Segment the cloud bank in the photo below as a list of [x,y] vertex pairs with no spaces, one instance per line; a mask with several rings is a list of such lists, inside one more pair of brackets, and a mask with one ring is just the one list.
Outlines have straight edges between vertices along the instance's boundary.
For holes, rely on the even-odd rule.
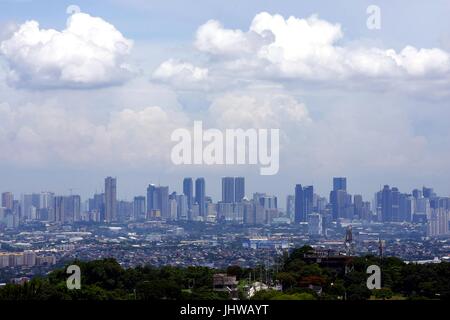
[[133,71],[127,60],[133,46],[133,42],[125,37],[111,24],[100,18],[91,16],[85,13],[75,13],[68,18],[66,28],[61,31],[50,29],[41,29],[38,22],[33,20],[28,21],[21,25],[11,38],[0,43],[0,52],[6,59],[10,68],[8,78],[10,83],[19,87],[52,88],[89,88],[113,85],[122,83],[132,75]]

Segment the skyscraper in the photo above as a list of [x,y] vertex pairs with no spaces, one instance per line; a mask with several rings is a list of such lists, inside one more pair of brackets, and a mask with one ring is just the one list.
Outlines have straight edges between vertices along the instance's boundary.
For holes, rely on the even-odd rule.
[[234,186],[235,192],[235,202],[240,203],[238,202],[242,202],[242,201],[245,196],[245,178],[243,177],[236,177],[235,180],[235,188]]
[[304,198],[305,214],[308,215],[313,213],[313,206],[314,190],[313,186],[308,186],[304,188],[303,192]]
[[105,180],[105,221],[108,222],[112,222],[117,220],[117,198],[116,183],[116,179],[111,177],[107,177]]
[[304,194],[302,185],[301,184],[297,184],[295,188],[295,217],[294,222],[297,223],[302,222],[306,222],[307,218],[305,210],[304,198]]
[[156,204],[157,201],[156,196],[155,189],[156,191],[156,186],[152,184],[149,184],[147,188],[147,212],[151,212],[151,210],[156,209],[157,209]]
[[133,207],[133,220],[137,221],[145,217],[146,211],[146,198],[143,196],[136,196],[135,198],[134,196]]
[[13,207],[14,197],[12,193],[10,192],[5,192],[3,193],[2,194],[2,204],[1,206],[7,209],[10,209],[10,211]]
[[340,218],[353,218],[348,216],[348,206],[351,205],[351,196],[349,199],[347,192],[347,181],[345,177],[333,177],[333,189],[330,193],[330,202],[332,210],[332,216],[334,221]]
[[197,178],[195,182],[195,202],[198,204],[199,208],[199,216],[204,217],[205,215],[206,208],[205,197],[205,179],[203,178]]
[[65,204],[64,197],[62,196],[55,196],[53,199],[53,218],[52,220],[59,223],[64,223],[65,217]]
[[185,178],[183,181],[183,194],[186,196],[187,200],[187,206],[188,210],[191,210],[192,208],[192,204],[194,196],[193,179],[191,178]]
[[381,193],[381,217],[383,222],[393,221],[392,220],[392,192],[389,186],[390,185],[385,185],[382,190]]
[[333,191],[342,190],[347,191],[347,181],[345,177],[334,177],[333,180]]
[[158,186],[155,191],[157,201],[156,208],[154,208],[160,210],[161,214],[162,219],[168,219],[169,217],[169,207],[168,209],[169,201],[169,196],[168,187],[166,186]]
[[223,177],[222,180],[222,202],[227,203],[234,203],[235,201],[235,178],[231,177]]
[[286,213],[292,222],[294,222],[295,218],[295,196],[293,195],[288,195],[286,201]]

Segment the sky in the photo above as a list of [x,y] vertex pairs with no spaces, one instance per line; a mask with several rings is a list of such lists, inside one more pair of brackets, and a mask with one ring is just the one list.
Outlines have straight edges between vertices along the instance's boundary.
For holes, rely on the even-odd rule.
[[[129,200],[144,193],[148,183],[169,185],[173,191],[181,192],[183,176],[206,177],[206,192],[220,201],[220,177],[225,176],[246,176],[246,193],[265,192],[279,196],[282,205],[287,194],[293,194],[295,184],[314,185],[317,193],[327,196],[331,188],[333,176],[347,176],[349,193],[361,193],[368,200],[386,183],[404,192],[430,185],[440,195],[450,196],[450,127],[450,28],[448,21],[450,6],[448,1],[285,1],[152,1],[130,0],[90,1],[0,0],[0,190],[21,193],[51,191],[61,194],[78,193],[85,198],[103,189],[105,176],[117,176],[119,198]],[[274,176],[260,176],[258,166],[224,166],[174,165],[170,160],[172,132],[179,128],[191,129],[198,119],[208,128],[280,128],[280,171]],[[367,28],[367,7],[375,4],[380,10],[380,29]]]

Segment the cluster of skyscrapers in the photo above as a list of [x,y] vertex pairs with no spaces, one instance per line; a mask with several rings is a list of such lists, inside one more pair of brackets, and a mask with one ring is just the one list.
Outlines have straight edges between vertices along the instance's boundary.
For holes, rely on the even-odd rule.
[[396,187],[391,188],[387,185],[375,195],[373,202],[363,200],[362,195],[350,195],[347,190],[347,178],[335,176],[329,198],[322,197],[315,193],[313,186],[296,185],[294,194],[287,196],[285,210],[279,208],[277,196],[254,192],[252,197],[246,197],[245,177],[222,177],[222,200],[214,203],[206,192],[206,183],[204,178],[184,178],[182,188],[182,193],[170,192],[168,186],[148,185],[145,195],[136,196],[132,201],[117,200],[117,179],[112,177],[106,177],[103,193],[95,194],[88,201],[82,202],[79,195],[60,196],[49,192],[22,195],[20,199],[15,199],[11,192],[2,193],[2,205],[0,209],[0,227],[15,228],[25,221],[49,221],[63,224],[81,221],[104,222],[108,223],[160,219],[171,221],[227,222],[249,224],[293,223],[299,224],[307,222],[310,234],[322,236],[330,222],[343,220],[347,221],[392,222],[409,222],[426,223],[428,227],[428,234],[432,236],[447,234],[450,215],[450,197],[437,197],[431,188],[416,189],[410,193],[402,193]]

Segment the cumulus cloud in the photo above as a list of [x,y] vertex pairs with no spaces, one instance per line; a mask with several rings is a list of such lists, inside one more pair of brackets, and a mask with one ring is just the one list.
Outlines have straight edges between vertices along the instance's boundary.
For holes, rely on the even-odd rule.
[[133,45],[131,40],[125,38],[113,25],[98,17],[93,17],[85,13],[75,13],[68,18],[66,28],[61,31],[50,29],[41,29],[38,22],[33,20],[24,22],[10,38],[1,42],[0,52],[6,59],[9,65],[9,81],[13,84],[19,86],[45,88],[65,87],[74,88],[86,88],[112,85],[124,82],[133,72],[132,67],[126,62]]
[[173,59],[169,59],[161,64],[153,73],[153,79],[162,81],[180,87],[187,87],[196,86],[203,83],[208,80],[208,69],[195,66],[193,64]]
[[255,75],[261,75],[290,78],[311,79],[327,79],[362,77],[425,77],[448,76],[450,72],[450,53],[437,48],[425,49],[419,49],[412,46],[408,46],[398,52],[394,50],[362,46],[358,47],[339,45],[344,36],[340,24],[334,24],[319,18],[315,15],[304,19],[291,16],[287,18],[277,14],[271,15],[265,11],[256,15],[251,23],[248,31],[226,29],[217,21],[212,20],[199,27],[196,36],[195,45],[197,49],[212,55],[222,55],[226,61],[224,65],[237,71],[253,69]]
[[54,163],[76,165],[124,165],[133,166],[162,163],[168,159],[171,144],[170,133],[175,129],[186,124],[186,117],[181,111],[164,109],[158,106],[152,106],[136,110],[126,109],[112,114],[106,123],[96,123],[88,117],[79,115],[75,112],[69,112],[57,106],[38,106],[30,104],[13,108],[7,104],[0,104],[0,161],[8,163],[19,163],[27,165],[34,165]]
[[209,109],[209,116],[216,126],[224,128],[285,128],[291,125],[300,126],[310,121],[308,111],[305,105],[281,90],[261,87],[263,88],[249,88],[245,90],[230,92],[224,94],[217,97],[213,100]]

